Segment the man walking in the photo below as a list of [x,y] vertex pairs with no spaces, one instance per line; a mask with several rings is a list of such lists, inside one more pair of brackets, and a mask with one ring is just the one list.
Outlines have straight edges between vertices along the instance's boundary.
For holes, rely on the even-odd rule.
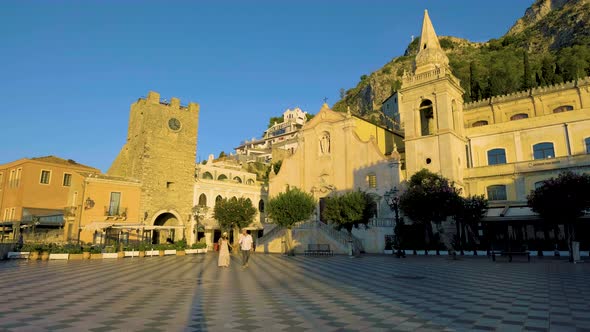
[[241,233],[238,241],[239,243],[242,255],[242,266],[243,268],[248,267],[248,263],[250,255],[250,253],[253,247],[253,241],[252,236],[248,233],[246,229],[242,229],[242,233]]

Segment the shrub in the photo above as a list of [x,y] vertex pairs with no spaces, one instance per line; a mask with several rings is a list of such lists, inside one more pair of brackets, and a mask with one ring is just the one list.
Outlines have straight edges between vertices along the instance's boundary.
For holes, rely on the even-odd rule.
[[207,244],[204,242],[199,242],[195,243],[191,245],[191,249],[203,249],[207,248]]
[[177,250],[183,250],[187,248],[187,245],[186,240],[179,240],[174,243],[174,248]]

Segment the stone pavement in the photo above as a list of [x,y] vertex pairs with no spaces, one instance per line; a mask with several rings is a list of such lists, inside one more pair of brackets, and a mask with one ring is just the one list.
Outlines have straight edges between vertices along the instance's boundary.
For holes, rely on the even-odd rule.
[[249,269],[240,269],[238,256],[233,256],[231,268],[216,268],[217,254],[204,255],[50,262],[0,261],[0,331],[36,331],[53,330],[76,331],[251,331],[475,331],[479,330],[516,331],[590,331],[590,264],[571,264],[561,260],[535,259],[530,263],[516,261],[511,264],[501,259],[494,263],[483,257],[472,257],[454,261],[444,257],[412,257],[397,259],[391,256],[368,256],[352,259],[345,256],[325,257],[284,256],[253,254]]

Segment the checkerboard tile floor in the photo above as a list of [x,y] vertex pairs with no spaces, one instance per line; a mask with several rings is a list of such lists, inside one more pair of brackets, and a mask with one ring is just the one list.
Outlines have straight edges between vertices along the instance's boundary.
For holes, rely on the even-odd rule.
[[485,258],[467,257],[456,261],[443,257],[412,257],[397,259],[390,256],[366,256],[352,259],[345,256],[325,257],[286,257],[271,255],[253,255],[249,268],[241,269],[239,257],[233,256],[231,268],[218,268],[216,253],[204,255],[77,261],[52,261],[46,262],[8,261],[0,262],[0,331],[224,331],[228,330],[249,331],[590,331],[590,264],[570,264],[562,260],[534,259],[532,263],[491,262]]

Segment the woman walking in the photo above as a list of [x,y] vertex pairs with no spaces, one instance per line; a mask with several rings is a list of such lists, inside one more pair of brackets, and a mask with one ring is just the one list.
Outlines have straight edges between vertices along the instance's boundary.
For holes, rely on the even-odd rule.
[[228,233],[224,232],[219,240],[219,250],[218,267],[229,267],[230,261],[230,255],[229,250],[232,246],[229,244],[228,239]]

